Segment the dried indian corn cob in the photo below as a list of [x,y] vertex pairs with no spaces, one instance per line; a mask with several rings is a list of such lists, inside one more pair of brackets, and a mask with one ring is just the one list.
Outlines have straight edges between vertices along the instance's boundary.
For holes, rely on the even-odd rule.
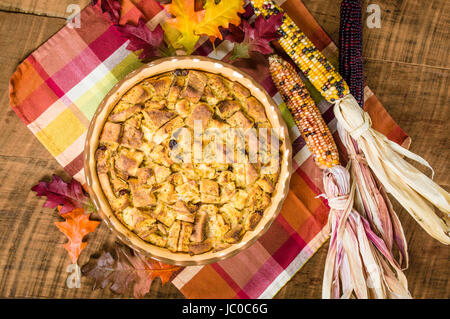
[[[308,79],[321,93],[328,102],[333,102],[343,97],[349,93],[349,88],[344,80],[330,63],[301,30],[296,25],[286,13],[283,17],[283,22],[278,31],[281,35],[279,42],[282,47],[290,57],[299,67],[303,73]],[[266,19],[272,15],[277,14],[284,11],[271,0],[251,0],[254,10],[257,15],[263,15]]]
[[315,103],[308,92],[301,79],[292,66],[287,62],[273,54],[269,59],[270,71],[274,82],[278,90],[281,94],[289,109],[309,149],[310,150],[317,165],[322,169],[330,168],[339,164],[339,156],[337,148],[332,135]]
[[340,10],[339,64],[339,72],[348,84],[352,95],[354,96],[360,106],[363,107],[364,101],[364,84],[363,71],[362,48],[362,12],[360,0],[342,0]]

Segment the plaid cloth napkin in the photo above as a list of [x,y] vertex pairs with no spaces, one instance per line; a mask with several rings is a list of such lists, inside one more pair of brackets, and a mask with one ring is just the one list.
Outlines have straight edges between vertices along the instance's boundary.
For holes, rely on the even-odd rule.
[[[63,167],[77,180],[84,184],[83,159],[83,146],[88,125],[99,103],[113,85],[128,73],[142,65],[135,54],[127,50],[127,42],[120,35],[109,19],[96,7],[89,6],[81,12],[81,29],[63,28],[19,65],[10,82],[10,105],[27,126]],[[271,298],[277,293],[328,238],[325,228],[329,209],[325,199],[315,197],[322,192],[322,172],[316,167],[304,142],[288,111],[270,78],[267,63],[264,58],[255,56],[252,60],[235,61],[234,65],[258,79],[278,104],[288,125],[293,143],[293,163],[294,169],[290,189],[281,212],[268,231],[251,247],[231,258],[211,265],[187,267],[173,279],[173,284],[188,298]],[[334,64],[337,60],[337,48],[316,22],[300,0],[288,0],[281,5],[286,11],[315,44]],[[405,145],[409,143],[409,138],[396,124],[370,90],[366,86],[365,99],[365,109],[371,114],[374,127],[396,142]],[[141,0],[134,6],[129,3],[122,13],[126,19],[136,19],[142,16],[151,22],[163,18],[160,7],[155,1]],[[194,53],[226,61],[233,46],[228,41],[216,42],[216,51],[207,40]],[[331,106],[311,87],[314,97],[332,131],[336,132],[336,123]]]

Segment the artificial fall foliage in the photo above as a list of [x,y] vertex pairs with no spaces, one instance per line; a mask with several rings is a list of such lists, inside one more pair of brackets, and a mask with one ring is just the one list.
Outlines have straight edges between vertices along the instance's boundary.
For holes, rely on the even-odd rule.
[[145,21],[141,18],[136,26],[129,24],[123,26],[119,26],[118,29],[122,36],[130,40],[129,44],[127,45],[127,49],[131,51],[138,51],[142,50],[139,55],[139,59],[144,60],[149,58],[153,56],[157,56],[160,52],[160,47],[162,46],[164,37],[164,33],[161,27],[162,26],[158,26],[152,31],[147,27]]
[[259,52],[263,54],[269,54],[274,52],[270,45],[270,42],[277,39],[281,36],[277,31],[282,24],[283,12],[276,15],[273,15],[266,19],[261,15],[257,17],[253,25],[246,20],[243,20],[241,24],[237,27],[233,25],[229,26],[230,33],[226,35],[225,39],[235,43],[230,59],[233,60],[237,58],[250,58],[250,52]]
[[168,282],[175,273],[181,269],[181,267],[168,265],[147,257],[121,244],[116,244],[114,248],[109,251],[104,250],[98,258],[91,257],[88,263],[82,267],[82,273],[87,276],[94,279],[94,289],[99,288],[105,289],[109,284],[111,291],[119,294],[123,294],[131,287],[133,287],[133,293],[135,298],[141,298],[150,291],[152,281],[156,278],[160,278],[162,285]]
[[[106,13],[109,17],[114,23],[118,23],[120,18],[120,14],[121,6],[120,2],[116,0],[100,0],[100,5],[102,12]],[[97,0],[93,2],[93,5],[96,5],[98,1]]]
[[85,213],[85,209],[96,211],[88,196],[86,196],[80,183],[73,179],[68,183],[58,176],[54,174],[50,182],[41,181],[31,189],[37,193],[37,196],[47,198],[43,206],[53,208],[57,208],[58,212],[65,220],[64,222],[54,222],[58,229],[66,235],[69,241],[63,246],[68,252],[73,263],[76,263],[81,251],[86,247],[86,242],[83,242],[83,238],[89,233],[95,230],[99,223],[98,221],[93,221],[89,220],[90,213]]
[[204,34],[209,36],[214,39],[217,38],[222,39],[222,36],[220,32],[219,27],[227,28],[230,24],[239,25],[241,21],[238,13],[244,13],[245,11],[243,7],[245,2],[242,0],[219,0],[221,1],[213,0],[206,0],[204,7],[204,17],[197,29],[196,32],[200,34]]
[[95,230],[99,223],[98,221],[93,221],[89,219],[91,213],[85,213],[84,209],[80,208],[77,208],[73,210],[62,215],[65,220],[64,222],[55,222],[55,224],[60,231],[68,238],[68,242],[63,246],[68,252],[73,264],[77,262],[79,256],[82,250],[86,247],[87,243],[83,242],[83,238],[88,234]]
[[73,179],[68,183],[58,176],[53,174],[51,182],[41,181],[30,190],[37,192],[36,196],[41,197],[47,197],[46,201],[43,206],[53,208],[62,207],[59,211],[61,215],[65,214],[77,208],[84,208],[91,211],[94,211],[93,205],[88,196],[86,196],[80,183]]
[[[137,21],[130,21],[122,19],[121,14],[123,9],[120,2],[116,0],[101,0],[100,7],[102,12],[109,16],[110,19],[122,36],[129,41],[127,49],[131,51],[139,51],[139,59],[145,60],[151,57],[160,55],[167,51],[164,47],[163,43],[164,35],[163,29],[158,25],[154,30],[150,30],[146,25],[146,21],[142,18]],[[124,0],[124,4],[130,2]]]
[[245,12],[243,6],[245,0],[206,0],[203,10],[195,11],[195,0],[173,0],[171,4],[164,5],[165,10],[174,17],[167,20],[165,24],[169,26],[172,30],[167,32],[174,33],[175,29],[179,35],[171,36],[167,39],[174,48],[184,48],[187,54],[191,54],[194,50],[195,46],[201,35],[208,35],[213,42],[217,38],[223,39],[218,27],[226,28],[231,24],[239,25],[241,20],[238,14]]

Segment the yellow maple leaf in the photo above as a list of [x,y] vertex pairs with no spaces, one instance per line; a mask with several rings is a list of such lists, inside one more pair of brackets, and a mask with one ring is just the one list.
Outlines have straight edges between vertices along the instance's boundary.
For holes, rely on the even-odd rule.
[[211,37],[216,38],[222,39],[222,36],[219,30],[219,27],[227,28],[231,24],[239,25],[241,20],[237,13],[245,13],[245,9],[243,8],[244,0],[223,0],[218,3],[214,0],[207,0],[204,6],[205,12],[204,17],[198,26],[195,30],[196,34],[207,35]]
[[216,4],[216,0],[207,0],[204,6],[204,10],[199,11],[195,11],[195,7],[194,0],[173,0],[172,3],[164,6],[167,12],[171,14],[174,18],[168,19],[163,27],[166,32],[169,31],[170,38],[166,36],[166,40],[176,48],[184,47],[188,55],[194,50],[195,46],[201,35],[208,35],[212,41],[216,38],[223,39],[219,29],[220,26],[227,28],[230,23],[240,25],[240,18],[237,14],[245,12],[243,6],[245,0],[222,0]]
[[[173,15],[176,18],[169,19],[165,22],[170,26],[179,31],[180,35],[174,41],[173,37],[169,40],[175,48],[183,46],[189,55],[192,52],[200,36],[195,33],[195,29],[203,17],[205,11],[200,11],[196,12],[194,9],[194,0],[173,0],[172,3],[164,6],[167,12]],[[174,30],[170,31],[174,33]]]

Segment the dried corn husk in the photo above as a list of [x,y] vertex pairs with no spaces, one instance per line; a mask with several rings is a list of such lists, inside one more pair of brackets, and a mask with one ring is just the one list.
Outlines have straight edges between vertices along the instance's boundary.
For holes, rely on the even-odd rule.
[[[448,221],[450,210],[450,194],[417,169],[406,161],[403,157],[404,156],[416,161],[432,170],[431,166],[424,159],[389,140],[382,134],[371,128],[370,116],[360,108],[353,96],[349,94],[342,99],[337,101],[334,106],[334,112],[337,119],[342,126],[357,143],[358,147],[364,154],[369,166],[387,192],[392,194],[400,203],[431,236],[445,244],[450,244],[450,232]],[[445,214],[442,218],[435,213],[433,205]]]
[[341,166],[336,166],[325,171],[324,178],[324,187],[331,210],[328,221],[328,226],[331,232],[330,245],[325,265],[322,293],[322,298],[349,298],[353,297],[360,298],[411,298],[407,286],[406,278],[392,256],[384,241],[373,232],[369,223],[363,216],[353,209],[355,192],[355,181],[350,186],[350,173]]
[[393,208],[391,203],[383,188],[375,178],[366,161],[363,153],[361,153],[356,143],[345,130],[339,122],[337,125],[339,135],[341,140],[345,146],[351,163],[351,174],[352,180],[356,182],[356,191],[355,206],[359,212],[362,212],[376,234],[383,239],[387,247],[393,256],[393,249],[395,245],[399,252],[398,265],[405,269],[408,267],[408,256],[406,239],[399,219]]
[[[331,248],[327,262],[327,270],[334,263],[334,271],[327,272],[324,282],[324,296],[328,297],[339,298],[341,294],[339,287],[339,273],[342,279],[342,296],[346,297],[355,296],[362,298],[385,298],[390,296],[384,286],[384,271],[378,257],[380,249],[398,270],[403,260],[407,260],[406,241],[397,218],[391,222],[391,214],[395,215],[390,204],[382,195],[378,189],[371,173],[367,166],[355,160],[355,177],[358,181],[353,188],[358,188],[350,194],[350,174],[347,169],[339,165],[339,157],[337,148],[327,127],[301,79],[292,67],[278,56],[270,56],[269,61],[274,82],[285,100],[288,107],[318,166],[324,170],[325,183],[327,184],[329,205],[332,209],[329,216],[329,220],[334,219],[331,229],[337,234],[341,229],[340,240],[332,242]],[[399,263],[394,261],[392,248],[395,241],[400,253]],[[349,150],[350,156],[356,159],[357,153],[355,149]],[[377,234],[377,238],[368,238],[368,233]],[[357,212],[352,204],[357,205],[361,203]],[[345,130],[341,129],[344,134],[351,140]],[[355,194],[360,201],[353,201]],[[351,195],[351,202],[347,199]],[[365,230],[364,225],[370,229]],[[329,139],[322,138],[326,135]],[[342,194],[337,197],[336,193]],[[370,231],[372,227],[375,232]]]

